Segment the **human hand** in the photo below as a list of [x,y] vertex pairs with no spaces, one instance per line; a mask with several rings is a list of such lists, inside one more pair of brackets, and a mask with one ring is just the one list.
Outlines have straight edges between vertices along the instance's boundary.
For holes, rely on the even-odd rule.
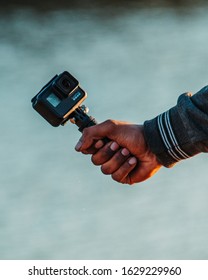
[[[92,162],[96,165],[101,165],[102,173],[111,175],[114,180],[121,183],[130,184],[141,182],[151,177],[159,170],[162,165],[158,162],[156,157],[150,150],[145,141],[143,129],[143,125],[137,125],[119,121],[109,120],[100,124],[84,129],[83,134],[76,146],[75,149],[85,154],[92,154]],[[107,137],[110,141],[106,144],[101,140]]]

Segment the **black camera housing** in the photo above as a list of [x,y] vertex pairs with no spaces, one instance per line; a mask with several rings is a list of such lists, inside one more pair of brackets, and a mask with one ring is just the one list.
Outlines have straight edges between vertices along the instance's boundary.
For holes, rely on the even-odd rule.
[[66,124],[64,123],[73,117],[73,113],[86,98],[87,94],[79,85],[79,83],[69,72],[65,71],[64,72],[52,78],[40,91],[37,95],[32,98],[31,102],[34,109],[53,126],[57,127],[57,126]]

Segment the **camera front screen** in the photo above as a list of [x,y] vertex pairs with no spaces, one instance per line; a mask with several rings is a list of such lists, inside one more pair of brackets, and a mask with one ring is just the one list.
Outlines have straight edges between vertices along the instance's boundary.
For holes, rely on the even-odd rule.
[[52,93],[46,98],[49,103],[54,107],[56,107],[60,104],[61,100],[58,96],[53,93]]

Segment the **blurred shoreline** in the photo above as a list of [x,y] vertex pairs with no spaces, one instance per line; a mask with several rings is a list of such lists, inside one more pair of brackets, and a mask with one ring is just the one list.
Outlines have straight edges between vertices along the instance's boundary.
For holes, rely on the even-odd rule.
[[189,0],[170,0],[166,1],[162,0],[156,0],[158,1],[150,0],[146,1],[140,0],[132,0],[128,1],[122,0],[116,0],[112,1],[106,0],[78,0],[76,1],[72,0],[66,1],[68,0],[63,0],[55,1],[45,0],[44,2],[40,1],[30,0],[31,1],[23,0],[15,0],[11,1],[1,0],[1,6],[0,11],[2,12],[7,11],[11,11],[20,8],[29,8],[40,11],[46,11],[64,9],[111,9],[120,10],[128,8],[129,9],[151,8],[162,7],[167,7],[179,9],[180,8],[191,8],[208,5],[208,2],[204,0],[195,1]]
[[208,21],[206,1],[99,1],[80,0],[74,1],[8,1],[2,0],[0,21],[1,25],[0,34],[1,113],[0,212],[0,259],[67,259],[130,259],[208,259],[207,237],[208,233],[207,215],[208,211],[207,196],[207,155],[201,155],[176,166],[172,170],[163,169],[151,179],[132,188],[115,183],[110,176],[104,176],[98,168],[92,165],[90,158],[74,151],[74,147],[80,135],[75,126],[69,125],[55,129],[47,123],[32,109],[30,100],[50,78],[66,69],[80,81],[81,85],[89,94],[85,104],[90,107],[90,114],[100,122],[109,118],[139,123],[152,118],[174,106],[179,94],[189,91],[195,92],[207,84],[208,37],[207,32]]

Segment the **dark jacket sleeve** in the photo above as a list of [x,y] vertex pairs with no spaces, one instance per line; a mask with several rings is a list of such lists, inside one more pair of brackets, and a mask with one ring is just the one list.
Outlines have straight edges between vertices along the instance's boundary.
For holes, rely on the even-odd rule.
[[208,85],[194,95],[187,93],[180,95],[176,106],[165,112],[155,118],[144,123],[144,128],[145,138],[150,149],[157,157],[160,163],[166,167],[170,167],[181,160],[186,159],[202,152],[208,152]]

